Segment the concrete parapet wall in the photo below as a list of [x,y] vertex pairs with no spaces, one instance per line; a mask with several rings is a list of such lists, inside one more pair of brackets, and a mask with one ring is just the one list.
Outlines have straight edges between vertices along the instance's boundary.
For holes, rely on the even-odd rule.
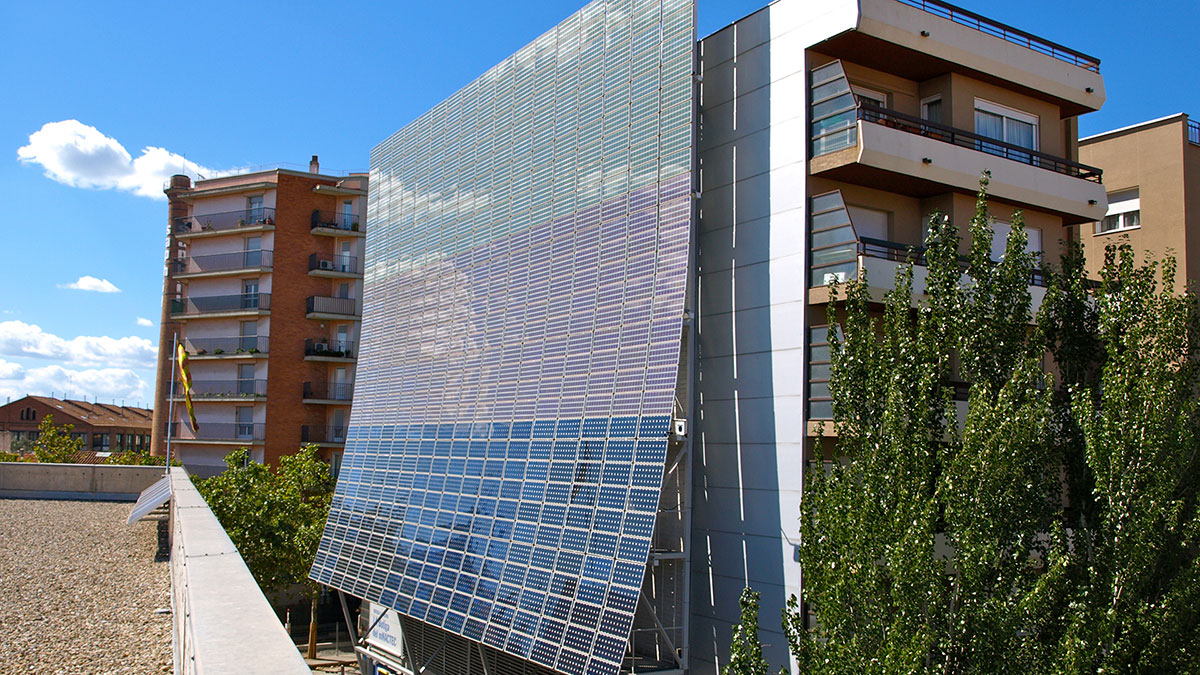
[[0,498],[105,500],[118,501],[135,501],[141,491],[163,476],[163,467],[147,466],[94,465],[6,462],[0,464]]
[[295,645],[285,631],[237,550],[183,468],[173,467],[171,471],[171,578],[174,672],[178,675],[227,673],[287,675],[311,673]]

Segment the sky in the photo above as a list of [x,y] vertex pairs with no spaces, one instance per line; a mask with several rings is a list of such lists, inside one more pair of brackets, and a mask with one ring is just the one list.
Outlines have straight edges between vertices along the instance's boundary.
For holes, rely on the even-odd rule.
[[[162,181],[183,167],[202,173],[285,162],[303,166],[316,153],[325,171],[366,171],[371,147],[579,8],[583,0],[543,0],[534,3],[369,1],[347,2],[62,3],[0,2],[0,154],[0,202],[9,205],[0,219],[5,264],[0,265],[0,403],[31,393],[148,406],[153,399],[167,213]],[[1004,2],[957,0],[960,6],[1099,58],[1108,96],[1103,109],[1080,119],[1082,137],[1179,112],[1200,112],[1200,91],[1184,84],[1194,80],[1194,37],[1187,32],[1200,21],[1196,3],[1015,0]],[[698,36],[702,37],[764,6],[764,0],[698,0]]]

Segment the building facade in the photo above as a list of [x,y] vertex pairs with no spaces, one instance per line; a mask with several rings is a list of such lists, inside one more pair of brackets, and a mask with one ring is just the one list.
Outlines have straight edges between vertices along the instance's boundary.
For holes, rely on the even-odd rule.
[[[235,448],[248,447],[254,460],[273,464],[305,443],[318,443],[325,459],[339,465],[348,425],[357,357],[361,304],[367,175],[338,177],[321,174],[315,155],[307,172],[277,169],[191,182],[187,176],[174,176],[165,190],[169,200],[169,225],[156,393],[153,453],[166,454],[169,435],[172,455],[203,476],[224,469],[223,457]],[[189,422],[170,348],[178,339],[188,353],[197,430]]]
[[53,423],[57,428],[67,424],[73,425],[72,437],[81,440],[83,450],[98,453],[106,453],[126,451],[148,452],[150,447],[152,410],[143,408],[40,396],[27,396],[0,406],[0,452],[16,452],[12,443],[24,440],[36,440],[39,434],[39,426],[48,414],[53,416]]
[[1200,123],[1183,113],[1080,139],[1081,160],[1103,168],[1108,196],[1108,209],[1103,219],[1081,226],[1079,237],[1084,246],[1090,276],[1098,278],[1108,243],[1129,243],[1137,253],[1140,261],[1172,255],[1178,261],[1175,292],[1182,292],[1187,284],[1200,282]]
[[[1077,225],[1103,218],[1107,207],[1100,170],[1078,162],[1077,117],[1102,106],[1105,90],[1097,59],[950,5],[926,0],[781,0],[695,43],[686,1],[597,0],[383,143],[373,153],[363,366],[346,462],[312,578],[396,612],[374,616],[401,629],[373,639],[392,670],[520,673],[719,672],[726,662],[743,586],[762,592],[761,635],[774,668],[790,662],[777,619],[789,594],[803,595],[795,550],[803,475],[820,421],[829,418],[827,312],[833,282],[864,277],[878,299],[891,287],[897,267],[915,257],[917,293],[924,280],[919,254],[927,221],[936,212],[958,226],[966,253],[979,178],[988,176],[998,257],[1016,211],[1022,212],[1031,250],[1054,263]],[[1030,292],[1038,305],[1045,292],[1034,274]]]

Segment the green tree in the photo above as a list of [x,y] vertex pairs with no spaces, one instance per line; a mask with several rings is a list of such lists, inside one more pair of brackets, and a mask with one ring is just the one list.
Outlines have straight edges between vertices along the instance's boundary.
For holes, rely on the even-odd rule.
[[[120,465],[163,466],[167,463],[165,456],[156,456],[152,455],[147,452],[140,452],[133,450],[125,450],[118,453],[114,453],[104,460],[104,464]],[[176,459],[172,457],[171,466],[181,466],[181,463]]]
[[730,653],[730,661],[723,670],[723,675],[766,675],[769,669],[769,665],[763,653],[763,648],[758,636],[759,593],[746,586],[740,597],[740,622],[734,626],[734,630]]
[[[965,283],[959,264],[957,230],[937,214],[930,220],[925,298],[913,304],[911,267],[901,270],[879,316],[872,316],[865,280],[848,284],[841,333],[832,330],[833,438],[821,440],[835,460],[808,470],[801,519],[800,556],[807,600],[816,612],[818,627],[807,631],[794,601],[784,613],[784,627],[802,672],[1109,672],[1162,672],[1199,660],[1200,573],[1197,569],[1197,338],[1195,298],[1171,296],[1169,280],[1156,292],[1154,267],[1135,268],[1131,256],[1109,257],[1104,284],[1092,298],[1079,255],[1069,256],[1052,280],[1036,327],[1031,328],[1029,280],[1037,260],[1025,252],[1025,233],[1017,216],[1000,263],[989,260],[992,234],[984,180],[972,224]],[[956,413],[955,388],[967,391],[966,415]],[[1057,380],[1042,367],[1047,350],[1055,360]]]
[[311,592],[312,605],[308,651],[310,659],[316,656],[316,609],[320,586],[308,578],[308,572],[314,559],[331,503],[333,484],[328,465],[320,459],[316,445],[306,445],[296,454],[282,457],[276,471],[263,464],[249,460],[249,452],[245,447],[226,456],[227,470],[218,476],[196,481],[197,487],[246,562],[259,585],[265,591],[279,590],[301,583],[307,584]]
[[38,436],[35,441],[35,454],[38,462],[49,463],[67,463],[71,462],[75,454],[83,449],[83,441],[78,438],[72,438],[71,434],[74,428],[73,424],[65,424],[60,427],[54,427],[53,414],[46,414],[38,425]]

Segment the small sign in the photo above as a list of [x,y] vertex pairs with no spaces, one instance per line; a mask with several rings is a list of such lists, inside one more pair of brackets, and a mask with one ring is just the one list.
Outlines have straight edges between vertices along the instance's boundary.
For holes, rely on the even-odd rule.
[[[398,658],[402,657],[401,628],[398,616],[394,610],[388,609],[376,602],[370,602],[369,622],[373,627],[367,638],[369,644]],[[380,619],[381,614],[385,615]]]

